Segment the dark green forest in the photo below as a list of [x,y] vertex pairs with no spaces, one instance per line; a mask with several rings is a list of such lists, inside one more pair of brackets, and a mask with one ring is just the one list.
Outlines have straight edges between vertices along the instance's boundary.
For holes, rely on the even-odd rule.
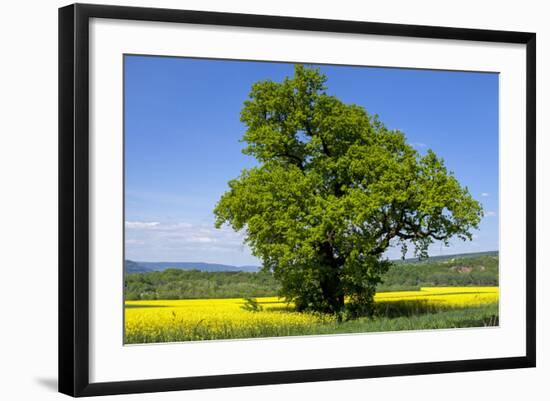
[[[196,270],[168,269],[163,271],[129,274],[125,274],[125,300],[221,298],[240,298],[270,296],[276,296],[280,288],[270,272],[207,272]],[[392,291],[415,290],[421,287],[440,286],[498,286],[498,252],[480,254],[430,258],[420,261],[411,260],[394,262],[383,278],[383,282],[378,287],[377,292]]]
[[249,297],[272,296],[278,293],[279,287],[271,273],[260,272],[256,273],[244,272],[206,272],[197,270],[167,269],[166,270],[146,273],[125,274],[125,294],[126,300],[175,299],[220,298],[238,298]]
[[382,284],[378,287],[378,291],[387,291],[412,290],[420,287],[441,286],[499,286],[498,252],[489,252],[473,256],[459,255],[448,258],[437,257],[415,262],[407,261],[395,262],[384,276]]

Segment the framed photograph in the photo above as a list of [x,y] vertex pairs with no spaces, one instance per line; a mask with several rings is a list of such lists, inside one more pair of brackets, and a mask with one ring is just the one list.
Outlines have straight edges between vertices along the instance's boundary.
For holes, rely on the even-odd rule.
[[77,4],[59,9],[59,391],[74,396],[85,396],[535,367],[535,33],[194,11]]

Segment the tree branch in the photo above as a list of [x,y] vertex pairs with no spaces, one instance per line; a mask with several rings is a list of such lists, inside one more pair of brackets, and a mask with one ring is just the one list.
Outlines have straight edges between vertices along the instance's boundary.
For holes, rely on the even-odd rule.
[[279,154],[277,154],[277,157],[286,157],[290,159],[295,161],[296,162],[292,164],[295,164],[300,170],[304,171],[305,167],[304,168],[304,163],[302,159],[295,155],[293,155],[287,152]]

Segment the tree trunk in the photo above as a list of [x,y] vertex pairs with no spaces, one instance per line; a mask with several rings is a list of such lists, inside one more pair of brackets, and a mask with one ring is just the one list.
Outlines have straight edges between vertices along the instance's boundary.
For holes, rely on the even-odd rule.
[[328,242],[324,242],[321,246],[321,256],[326,268],[322,270],[323,273],[320,280],[320,284],[324,300],[323,311],[329,313],[337,313],[343,310],[344,306],[344,295],[341,287],[340,266],[334,255],[332,247]]

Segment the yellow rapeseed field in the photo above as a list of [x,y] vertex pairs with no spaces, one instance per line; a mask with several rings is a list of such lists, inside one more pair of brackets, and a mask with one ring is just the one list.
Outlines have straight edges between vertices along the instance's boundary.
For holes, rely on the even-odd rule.
[[[160,300],[125,301],[125,329],[126,343],[161,342],[218,339],[263,337],[297,335],[310,332],[312,327],[336,323],[336,318],[330,315],[294,312],[291,304],[287,304],[284,300],[276,297],[255,298],[263,309],[254,313],[241,308],[246,301],[240,298],[232,299]],[[418,291],[407,291],[378,293],[375,297],[376,304],[391,305],[396,302],[420,304],[440,309],[475,307],[498,303],[498,287],[435,287],[422,288]]]
[[421,300],[430,305],[452,307],[456,308],[477,306],[494,303],[498,302],[498,287],[424,287],[417,291],[403,291],[379,293],[375,295],[376,302],[404,301]]
[[334,317],[305,313],[296,313],[291,311],[289,306],[283,300],[276,297],[256,298],[264,310],[257,312],[246,311],[241,308],[245,301],[241,299],[162,300],[146,301],[127,301],[125,310],[126,326],[126,337],[149,338],[155,338],[161,341],[167,341],[171,338],[185,338],[192,340],[259,337],[264,333],[271,333],[278,336],[294,334],[311,325],[329,321]]

